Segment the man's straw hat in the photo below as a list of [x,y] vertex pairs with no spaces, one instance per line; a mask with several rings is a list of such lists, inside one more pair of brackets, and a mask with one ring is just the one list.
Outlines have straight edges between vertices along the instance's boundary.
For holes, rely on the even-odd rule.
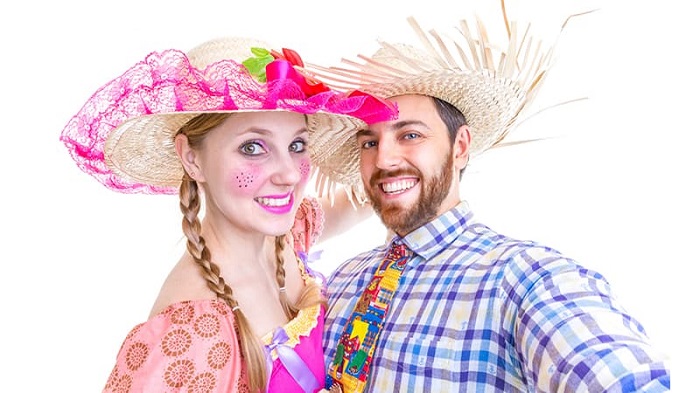
[[[467,126],[471,134],[470,155],[477,155],[496,145],[515,127],[538,93],[553,63],[554,43],[549,48],[531,35],[528,25],[521,36],[518,23],[508,21],[503,8],[507,40],[501,45],[491,41],[485,25],[477,15],[472,25],[463,19],[456,29],[458,33],[455,38],[432,30],[427,34],[411,16],[408,20],[424,48],[402,43],[391,43],[379,41],[380,48],[370,57],[363,55],[358,56],[361,61],[342,59],[344,66],[330,67],[307,64],[307,71],[317,79],[335,88],[350,90],[356,89],[384,98],[413,94],[431,96],[444,100],[458,109],[465,117]],[[359,169],[359,151],[354,139],[338,141],[343,146],[335,160],[342,167],[352,166]],[[563,30],[571,16],[561,25]]]

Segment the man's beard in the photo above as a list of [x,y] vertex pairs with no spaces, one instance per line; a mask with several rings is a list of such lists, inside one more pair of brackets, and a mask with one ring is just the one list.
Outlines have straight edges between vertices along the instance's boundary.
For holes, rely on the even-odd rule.
[[376,195],[383,192],[379,189],[372,187],[367,190],[367,195],[375,211],[379,216],[386,227],[403,236],[409,233],[435,218],[442,203],[449,193],[453,177],[453,161],[450,153],[446,157],[440,173],[425,180],[417,170],[411,169],[390,172],[380,171],[373,174],[370,182],[371,186],[375,185],[377,180],[387,177],[404,175],[417,176],[420,180],[419,184],[421,188],[419,198],[416,202],[406,208],[400,202],[386,202],[382,205],[381,198]]

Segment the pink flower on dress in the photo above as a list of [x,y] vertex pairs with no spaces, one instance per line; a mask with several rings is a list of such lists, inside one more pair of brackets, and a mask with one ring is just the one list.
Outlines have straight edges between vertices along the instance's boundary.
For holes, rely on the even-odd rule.
[[164,376],[166,384],[171,387],[177,388],[182,387],[188,384],[194,373],[194,365],[192,361],[183,359],[180,359],[170,364],[167,369]]
[[175,329],[177,330],[170,331],[163,339],[161,343],[161,348],[164,354],[167,356],[173,357],[181,355],[187,351],[193,342],[191,334],[187,331],[183,329]]

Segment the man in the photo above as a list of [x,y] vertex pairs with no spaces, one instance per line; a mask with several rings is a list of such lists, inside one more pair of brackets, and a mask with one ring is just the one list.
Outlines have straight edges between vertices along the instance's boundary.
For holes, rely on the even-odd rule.
[[514,239],[495,232],[475,219],[467,203],[460,198],[459,181],[471,155],[478,154],[500,142],[534,98],[550,67],[551,51],[526,54],[514,31],[502,54],[486,38],[484,26],[477,20],[479,34],[471,35],[463,23],[461,55],[450,56],[442,45],[429,46],[426,34],[411,20],[427,48],[426,52],[410,46],[381,43],[382,48],[357,71],[316,67],[316,77],[332,82],[344,78],[350,86],[383,96],[398,105],[399,116],[396,120],[372,124],[341,150],[346,155],[338,161],[359,160],[359,171],[368,199],[385,225],[395,234],[385,245],[363,253],[341,265],[328,279],[329,304],[325,348],[328,367],[327,386],[331,391],[356,392],[657,392],[670,390],[670,374],[663,355],[652,347],[641,324],[612,296],[606,279],[545,245]]

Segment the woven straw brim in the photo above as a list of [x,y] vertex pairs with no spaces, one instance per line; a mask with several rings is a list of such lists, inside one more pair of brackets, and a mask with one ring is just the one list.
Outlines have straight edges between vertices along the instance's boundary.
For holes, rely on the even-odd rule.
[[438,70],[424,73],[420,75],[403,78],[387,84],[365,85],[361,88],[369,93],[388,98],[403,95],[424,95],[438,98],[451,104],[464,114],[471,136],[470,154],[478,154],[488,149],[491,145],[502,137],[524,104],[526,94],[519,86],[508,79],[496,77],[487,71],[476,72],[470,72],[458,70]]
[[[389,98],[404,95],[422,95],[439,98],[454,106],[464,114],[471,135],[470,154],[475,155],[482,153],[502,138],[512,124],[518,113],[522,109],[526,96],[525,92],[509,79],[497,78],[487,72],[478,73],[461,71],[441,70],[401,79],[393,83],[368,85],[362,85],[362,90],[380,97]],[[324,144],[333,149],[328,149],[322,158],[322,164],[326,173],[332,173],[337,180],[344,184],[361,184],[359,169],[359,148],[356,141],[356,135],[344,134],[334,140],[329,136]]]
[[[272,112],[276,110],[238,110],[234,111],[191,112],[149,115],[131,119],[114,130],[104,144],[104,159],[109,169],[129,182],[146,184],[157,187],[171,188],[174,192],[180,185],[184,175],[182,165],[176,153],[174,142],[175,134],[186,122],[203,113]],[[318,171],[328,178],[328,182],[351,185],[350,181],[356,179],[348,176],[356,167],[350,162],[343,164],[327,159],[337,153],[338,146],[334,141],[352,138],[358,130],[366,126],[364,122],[354,117],[319,112],[306,115],[309,132],[309,141],[311,161]]]

